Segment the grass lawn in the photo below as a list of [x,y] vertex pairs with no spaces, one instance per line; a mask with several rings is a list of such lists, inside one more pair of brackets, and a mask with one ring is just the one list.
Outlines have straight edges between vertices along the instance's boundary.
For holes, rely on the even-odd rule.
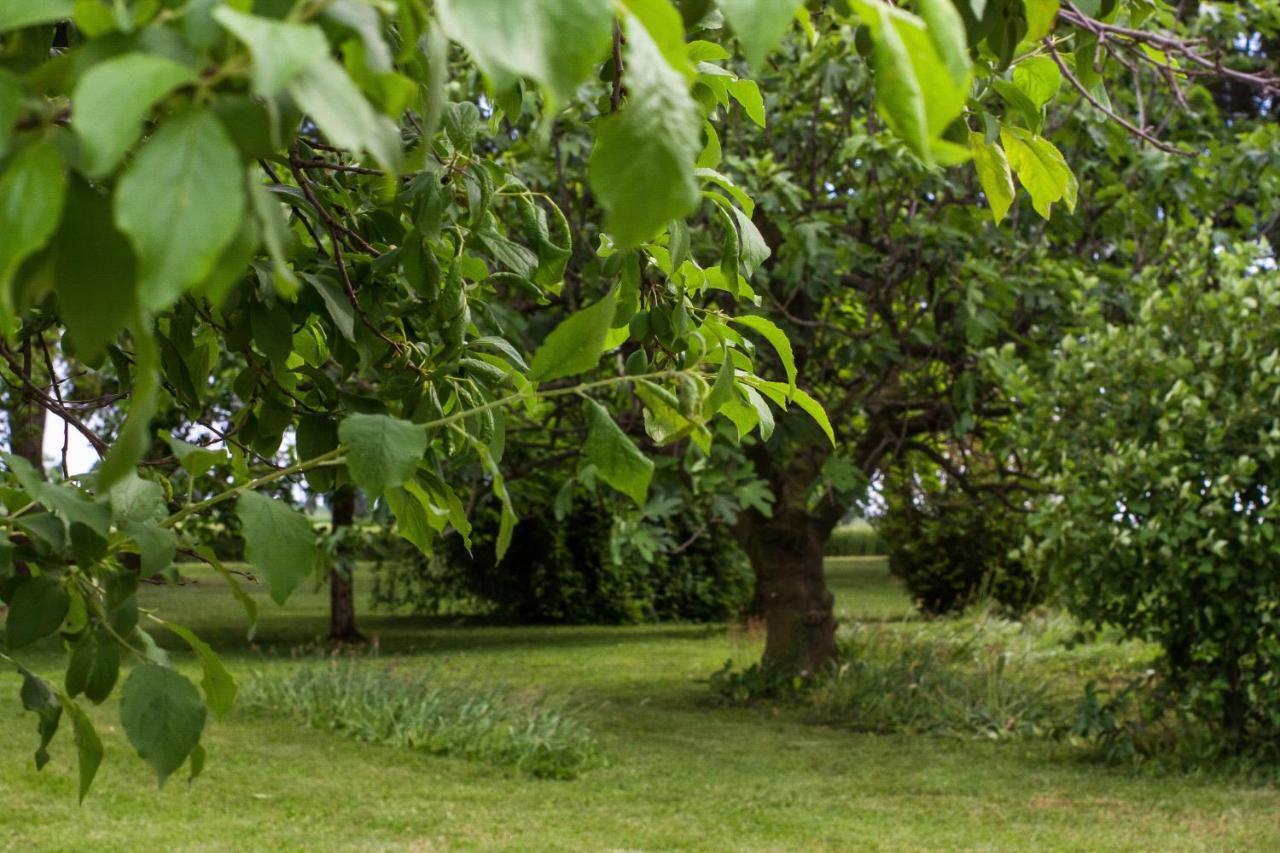
[[[1274,789],[1208,779],[1109,769],[1090,763],[1066,745],[858,734],[810,725],[788,712],[716,707],[701,680],[729,659],[745,664],[759,653],[759,639],[721,626],[649,626],[622,628],[501,628],[452,625],[445,620],[365,615],[361,627],[379,639],[381,659],[403,669],[425,669],[441,678],[503,684],[515,691],[536,691],[570,707],[595,732],[612,764],[571,782],[533,780],[514,771],[346,740],[338,736],[236,712],[205,730],[209,761],[203,777],[190,788],[177,776],[159,792],[122,736],[114,699],[93,712],[108,753],[87,804],[76,806],[74,754],[65,728],[53,746],[54,763],[38,774],[34,769],[35,721],[19,709],[16,675],[0,676],[0,849],[433,849],[488,846],[518,849],[1174,849],[1280,849],[1280,795]],[[254,647],[244,643],[242,615],[223,587],[202,574],[196,584],[178,589],[149,588],[144,602],[218,646],[237,672],[292,665],[289,652],[324,631],[326,592],[301,593],[283,610],[263,598],[263,618]],[[846,559],[830,563],[843,621],[910,620],[910,606],[877,559]],[[39,670],[55,672],[62,654],[53,646],[23,657]]]

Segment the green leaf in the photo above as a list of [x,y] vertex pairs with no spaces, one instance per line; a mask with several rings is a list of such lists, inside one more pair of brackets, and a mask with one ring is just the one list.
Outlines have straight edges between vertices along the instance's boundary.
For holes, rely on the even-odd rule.
[[955,146],[942,140],[942,135],[953,120],[961,114],[968,94],[970,69],[962,22],[955,10],[942,0],[926,6],[932,20],[928,26],[920,18],[876,0],[850,0],[873,37],[877,110],[898,136],[927,164],[957,162],[961,157]]
[[745,315],[731,318],[732,322],[752,330],[766,339],[776,352],[782,364],[791,394],[795,393],[797,372],[792,348],[790,342],[783,331],[767,318],[757,315]]
[[213,17],[248,48],[253,59],[252,76],[253,89],[259,95],[270,98],[282,93],[285,88],[310,67],[329,57],[329,45],[322,29],[315,25],[283,22],[246,14],[226,6],[221,6],[213,12]]
[[739,234],[740,259],[748,277],[771,255],[771,250],[750,217],[741,210],[735,207],[731,207],[732,214],[735,220]]
[[1017,127],[1005,127],[1001,129],[1001,140],[1011,169],[1017,176],[1019,182],[1031,195],[1034,208],[1045,219],[1049,219],[1053,203],[1063,201],[1069,210],[1074,210],[1076,199],[1076,180],[1060,151],[1046,139]]
[[165,432],[160,432],[160,438],[166,442],[178,460],[180,465],[193,478],[197,478],[218,465],[227,462],[227,450],[220,448],[210,448],[194,445],[177,438]]
[[318,555],[314,531],[307,517],[280,501],[250,491],[241,494],[237,501],[236,513],[242,525],[246,560],[264,575],[270,588],[272,599],[282,605],[296,587],[310,576]]
[[620,248],[629,248],[653,237],[669,220],[685,218],[698,204],[698,190],[693,171],[701,149],[702,112],[688,92],[686,78],[667,64],[655,43],[641,25],[630,18],[627,29],[628,41],[626,58],[628,99],[624,109],[599,120],[589,166],[590,185],[606,210],[606,228]]
[[313,64],[292,80],[288,88],[295,101],[304,109],[333,145],[347,150],[367,152],[385,168],[393,171],[398,168],[402,156],[399,130],[391,119],[376,112],[340,65],[326,58]]
[[39,24],[44,24],[71,18],[74,11],[73,0],[0,0],[0,32],[18,29]]
[[8,601],[9,610],[5,624],[7,646],[12,650],[23,648],[57,631],[66,617],[70,606],[70,598],[62,584],[55,578],[47,575],[28,579],[21,583]]
[[66,209],[56,236],[52,243],[52,280],[58,299],[58,313],[64,322],[79,357],[88,360],[95,358],[113,341],[134,315],[136,304],[137,265],[133,251],[125,237],[115,226],[110,198],[78,178],[72,181],[68,189]]
[[717,378],[703,404],[703,414],[704,418],[710,418],[715,414],[727,403],[734,398],[735,379],[736,373],[732,361],[727,350],[725,350],[724,357],[717,375]]
[[190,110],[168,120],[144,146],[120,180],[116,190],[115,207],[117,224],[131,241],[141,265],[138,287],[142,305],[153,312],[163,310],[178,300],[186,290],[208,276],[221,253],[235,236],[244,212],[244,192],[238,152],[215,117],[205,110]]
[[233,677],[210,646],[198,638],[194,633],[184,626],[165,621],[164,626],[183,639],[197,655],[203,669],[203,679],[201,685],[204,691],[206,704],[216,717],[223,718],[230,710],[237,694],[237,686]]
[[1057,93],[1061,85],[1061,73],[1058,65],[1052,58],[1045,56],[1033,56],[1019,62],[1013,69],[1013,83],[1021,91],[1038,110],[1046,105]]
[[90,789],[104,755],[103,745],[89,717],[80,706],[69,698],[63,697],[60,703],[72,723],[74,740],[77,752],[79,780],[79,802],[82,804]]
[[1024,40],[1030,42],[1037,42],[1044,38],[1052,30],[1059,11],[1059,0],[1024,0],[1024,6],[1027,22],[1027,30]]
[[804,390],[797,388],[792,395],[792,401],[812,417],[830,441],[833,447],[837,444],[833,429],[828,416],[822,405]]
[[642,24],[669,64],[686,75],[691,75],[693,71],[685,41],[684,25],[678,10],[670,0],[621,0],[623,6]]
[[57,731],[62,711],[62,706],[56,693],[47,682],[19,665],[19,670],[23,676],[23,682],[20,692],[20,696],[23,708],[36,714],[38,718],[38,733],[40,737],[40,743],[34,755],[37,770],[41,769],[49,762],[48,746]]
[[59,148],[53,142],[38,142],[21,149],[12,157],[0,178],[0,319],[6,319],[12,312],[12,298],[10,287],[13,275],[26,258],[40,249],[55,233],[63,210],[67,181]]
[[741,385],[740,390],[756,415],[761,439],[768,441],[775,428],[775,419],[773,413],[764,397],[753,387],[746,385]]
[[110,694],[118,678],[119,666],[119,648],[114,640],[103,631],[87,632],[73,649],[65,677],[66,692],[72,697],[83,694],[95,704],[101,704]]
[[153,523],[146,523],[130,521],[122,525],[122,532],[136,543],[141,559],[141,573],[148,577],[157,575],[169,568],[176,556],[178,544],[177,536],[172,530]]
[[719,0],[719,6],[742,46],[743,54],[753,67],[759,67],[768,53],[775,47],[789,28],[801,3],[796,0]]
[[766,125],[765,105],[757,83],[753,80],[739,79],[727,84],[728,93],[741,105],[748,116],[755,124],[762,128]]
[[989,204],[995,222],[999,224],[1006,215],[1014,199],[1015,190],[1009,164],[1003,149],[995,143],[988,144],[981,133],[971,133],[969,139],[980,184]]
[[585,402],[589,431],[584,451],[587,459],[596,466],[599,476],[606,483],[631,498],[641,508],[645,506],[649,486],[655,464],[641,452],[631,440],[616,424],[605,408],[595,401],[589,399]]
[[438,0],[435,9],[448,36],[465,47],[497,90],[507,90],[522,76],[536,81],[562,102],[570,99],[577,87],[591,75],[597,62],[603,58],[609,47],[612,16],[608,0]]
[[436,534],[442,531],[449,517],[448,510],[435,506],[428,494],[415,480],[408,480],[403,487],[394,487],[387,490],[386,500],[397,521],[396,531],[404,538],[415,545],[425,556],[430,556]]
[[381,496],[388,488],[402,485],[413,476],[425,452],[427,444],[426,432],[420,425],[385,415],[353,414],[344,419],[339,425],[338,438],[349,448],[346,457],[346,465],[355,483],[371,497]]
[[250,623],[247,633],[247,638],[251,641],[254,636],[258,619],[258,608],[255,599],[247,593],[232,574],[217,558],[212,549],[206,546],[196,546],[195,552],[198,556],[217,571],[227,583],[231,590],[233,595],[243,608]]
[[118,523],[130,521],[144,522],[164,520],[166,514],[163,489],[157,483],[143,479],[133,472],[112,486],[108,493],[112,519]]
[[9,468],[15,475],[30,498],[54,512],[68,524],[77,522],[85,525],[103,537],[107,536],[111,520],[111,513],[108,506],[85,498],[70,486],[57,485],[44,481],[40,473],[24,458],[11,454],[0,454]]
[[157,55],[132,52],[91,66],[80,79],[73,92],[71,126],[81,142],[84,172],[90,177],[101,178],[112,172],[141,135],[144,121],[154,104],[176,88],[193,83],[198,79],[195,71],[174,61]]
[[172,669],[154,664],[142,664],[133,670],[122,689],[120,712],[122,725],[129,740],[139,755],[154,768],[161,784],[182,765],[199,742],[206,718],[206,709],[195,687],[189,680]]
[[599,363],[614,315],[617,301],[617,290],[615,286],[604,298],[566,318],[547,337],[534,355],[529,374],[530,382],[542,382],[578,374],[593,368]]
[[159,350],[145,323],[137,320],[134,329],[134,380],[127,417],[113,444],[97,470],[96,482],[98,489],[108,489],[132,470],[147,448],[150,440],[150,422],[158,406],[160,385],[159,374]]

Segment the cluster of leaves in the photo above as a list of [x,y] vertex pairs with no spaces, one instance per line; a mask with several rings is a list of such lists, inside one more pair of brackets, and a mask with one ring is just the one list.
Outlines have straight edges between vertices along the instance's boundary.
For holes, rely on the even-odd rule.
[[1107,624],[1162,646],[1163,690],[1179,710],[1220,733],[1219,746],[1232,752],[1273,745],[1278,728],[1275,674],[1280,643],[1275,627],[1280,600],[1274,568],[1278,550],[1275,527],[1280,428],[1274,411],[1278,394],[1276,315],[1280,308],[1280,278],[1251,250],[1213,246],[1206,233],[1181,256],[1179,284],[1152,288],[1128,323],[1099,325],[1084,336],[1064,340],[1049,384],[1026,383],[1026,370],[1014,370],[1011,378],[1033,402],[1020,429],[1050,490],[1032,521],[1039,554],[1074,613],[1095,624]]
[[[772,406],[796,404],[825,423],[821,408],[799,388],[786,337],[761,314],[733,315],[749,276],[768,253],[751,221],[752,202],[726,176],[698,164],[708,149],[721,150],[712,122],[735,104],[762,123],[763,108],[754,83],[715,63],[731,53],[713,40],[686,37],[686,21],[670,2],[290,2],[290,0],[0,4],[0,321],[10,379],[89,439],[101,462],[63,483],[12,456],[4,495],[2,597],[8,607],[6,659],[24,672],[23,703],[40,717],[39,764],[64,713],[75,725],[86,792],[102,753],[78,696],[100,703],[112,692],[123,658],[138,662],[122,686],[121,721],[134,746],[162,780],[187,762],[192,776],[201,772],[206,711],[226,712],[235,684],[207,645],[175,625],[205,667],[201,689],[171,667],[144,627],[158,615],[138,613],[137,566],[145,576],[167,571],[179,551],[221,566],[199,538],[201,516],[232,501],[246,557],[281,602],[334,557],[304,516],[278,495],[303,479],[316,491],[354,484],[394,514],[399,533],[425,551],[449,528],[466,540],[471,530],[458,487],[468,477],[493,492],[500,509],[498,553],[507,548],[517,516],[500,467],[510,416],[537,422],[559,401],[583,397],[589,431],[583,449],[597,478],[643,504],[653,465],[596,399],[612,404],[624,388],[632,390],[644,415],[639,424],[658,446],[686,439],[705,454],[713,438],[708,424],[718,413],[734,425],[734,435],[772,428]],[[604,213],[588,232],[597,234],[594,299],[577,287],[571,304],[586,304],[546,334],[528,334],[520,315],[562,295],[575,237],[557,204],[522,181],[519,159],[503,155],[516,139],[543,139],[560,105],[575,104],[595,140],[583,175]],[[723,20],[757,61],[791,24],[795,5],[751,2],[704,8],[687,26],[727,38]],[[33,643],[57,634],[68,645],[68,675],[61,689],[28,671],[16,656]],[[704,210],[723,223],[723,251],[694,255],[686,219]],[[756,376],[753,337],[777,351],[785,382]],[[628,369],[570,385],[630,339]],[[58,369],[106,392],[64,405]],[[10,347],[50,350],[47,384]],[[224,573],[254,619],[252,600]]]

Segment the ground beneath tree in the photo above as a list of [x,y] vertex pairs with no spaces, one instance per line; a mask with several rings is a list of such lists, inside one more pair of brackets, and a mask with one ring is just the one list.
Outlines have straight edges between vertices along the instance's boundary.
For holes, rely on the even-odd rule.
[[[729,659],[745,664],[759,653],[759,638],[718,626],[516,629],[451,626],[439,620],[365,616],[360,627],[378,640],[381,660],[407,671],[427,669],[438,677],[540,693],[568,705],[597,735],[612,765],[570,782],[532,780],[509,770],[348,741],[334,735],[236,713],[207,730],[208,768],[190,789],[177,776],[159,793],[123,738],[113,701],[94,713],[108,754],[89,801],[76,807],[74,757],[67,731],[59,736],[51,766],[36,774],[29,755],[35,744],[35,719],[20,712],[16,676],[0,675],[0,849],[440,849],[471,846],[522,849],[902,849],[907,848],[1280,849],[1280,794],[1270,787],[1098,767],[1065,746],[1042,743],[989,743],[925,737],[877,736],[813,726],[791,713],[715,707],[703,679]],[[300,596],[283,611],[265,602],[257,647],[245,645],[241,615],[222,586],[203,580],[190,587],[149,590],[147,603],[166,617],[187,624],[223,651],[239,673],[295,665],[288,651],[325,632],[324,590]],[[832,567],[842,620],[909,619],[909,607],[878,561],[849,560]],[[54,670],[59,653],[53,647],[35,656],[39,668]]]

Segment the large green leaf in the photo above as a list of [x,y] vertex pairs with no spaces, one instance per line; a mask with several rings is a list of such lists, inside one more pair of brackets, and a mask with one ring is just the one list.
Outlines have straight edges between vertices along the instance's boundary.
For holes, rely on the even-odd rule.
[[221,6],[213,12],[213,17],[248,47],[253,61],[252,78],[254,92],[265,97],[273,97],[281,93],[291,82],[314,64],[329,56],[329,47],[322,28],[312,24],[299,24],[273,20],[243,13],[227,6]]
[[1004,127],[1001,131],[1001,140],[1011,168],[1021,184],[1031,196],[1033,205],[1037,212],[1046,219],[1050,217],[1052,205],[1061,200],[1070,211],[1075,209],[1077,190],[1076,180],[1060,151],[1045,138],[1016,127]]
[[201,664],[203,673],[202,686],[208,708],[219,718],[225,717],[233,705],[237,692],[236,682],[221,660],[209,645],[198,638],[194,633],[184,626],[166,621],[165,627],[181,637],[196,654]]
[[979,181],[990,206],[995,223],[1000,223],[1006,215],[1013,201],[1015,192],[1010,166],[1003,149],[999,145],[986,142],[984,135],[977,133],[970,133],[970,144]]
[[43,246],[56,231],[63,209],[66,190],[66,177],[59,148],[53,142],[39,142],[23,148],[12,157],[0,177],[0,320],[11,314],[12,299],[10,285],[13,275],[24,260]]
[[744,55],[752,66],[760,66],[768,52],[773,49],[785,34],[801,4],[798,0],[719,0],[719,6],[741,44]]
[[590,76],[596,63],[608,53],[612,16],[608,0],[438,0],[436,10],[449,37],[464,46],[498,90],[509,89],[521,76],[537,81],[563,102],[571,98],[576,88]]
[[795,392],[797,371],[792,347],[785,333],[770,320],[760,315],[742,315],[731,319],[736,324],[748,328],[765,338],[775,350],[783,367],[791,394]]
[[0,0],[0,32],[17,29],[33,25],[50,23],[72,17],[75,8],[72,0]]
[[133,250],[114,222],[110,198],[80,179],[71,182],[67,195],[68,204],[52,246],[51,269],[54,289],[58,297],[59,313],[76,348],[76,355],[87,360],[95,358],[112,342],[133,316],[136,305],[137,266]]
[[926,164],[959,162],[969,155],[966,149],[943,140],[942,135],[963,110],[970,82],[970,68],[962,19],[947,0],[935,0],[923,5],[929,22],[877,0],[850,0],[873,37],[877,109],[890,127]]
[[91,66],[77,84],[73,93],[71,126],[80,139],[84,172],[92,177],[102,177],[113,171],[130,147],[141,135],[143,122],[154,103],[176,88],[192,83],[198,78],[195,71],[170,59],[155,55],[132,52]]
[[596,366],[603,352],[616,308],[618,288],[613,288],[603,299],[573,314],[560,323],[547,337],[534,355],[529,374],[530,380],[535,382],[546,381],[582,373]]
[[640,508],[644,507],[655,464],[640,451],[627,435],[618,427],[606,409],[594,400],[586,400],[586,408],[589,430],[585,451],[586,459],[595,465],[599,476],[609,485],[633,499]]
[[166,515],[163,489],[155,482],[143,479],[135,473],[131,473],[112,487],[108,492],[112,518],[118,523],[128,521],[145,522],[162,520]]
[[161,783],[184,763],[199,741],[208,714],[197,690],[190,680],[170,668],[148,663],[136,667],[125,682],[122,690],[120,710],[121,722],[127,736],[137,753],[154,768]]
[[288,89],[294,99],[311,117],[333,145],[352,151],[365,151],[386,168],[393,170],[399,166],[401,150],[399,131],[391,119],[376,112],[341,66],[326,57],[312,65],[293,79]]
[[62,712],[62,707],[58,697],[48,682],[20,666],[19,670],[23,676],[23,682],[20,692],[20,696],[23,708],[36,714],[38,718],[38,731],[40,742],[34,754],[36,770],[40,770],[47,764],[50,758],[47,748],[57,730]]
[[173,304],[187,289],[204,279],[235,235],[244,212],[244,191],[238,152],[218,120],[208,111],[191,109],[168,120],[145,145],[117,185],[115,203],[116,221],[133,245],[141,265],[139,291],[143,306],[157,312]]
[[103,745],[89,717],[77,703],[68,698],[63,698],[61,704],[72,724],[74,741],[77,753],[79,781],[78,795],[81,804],[88,793],[104,755]]
[[426,432],[420,425],[385,415],[353,414],[344,419],[339,426],[338,437],[347,447],[346,464],[354,482],[371,497],[381,496],[388,488],[400,486],[414,474],[427,446]]
[[620,248],[630,247],[653,237],[667,222],[687,216],[697,205],[699,196],[693,168],[701,150],[702,114],[688,91],[684,76],[667,64],[656,44],[636,19],[628,19],[627,88],[630,96],[623,110],[599,120],[589,166],[590,185],[606,210],[606,227]]
[[307,517],[283,502],[250,491],[242,494],[237,501],[236,513],[242,525],[246,560],[263,574],[270,588],[271,596],[278,604],[283,604],[295,588],[311,575],[318,554],[313,527]]
[[56,632],[67,615],[71,600],[62,584],[54,577],[42,576],[26,580],[19,585],[8,602],[9,610],[5,623],[6,641],[11,651],[22,648]]
[[436,506],[427,493],[417,482],[410,480],[402,487],[394,487],[387,490],[386,497],[388,505],[396,519],[396,529],[400,536],[411,542],[425,555],[430,556],[435,536],[443,530],[449,516],[448,510]]

